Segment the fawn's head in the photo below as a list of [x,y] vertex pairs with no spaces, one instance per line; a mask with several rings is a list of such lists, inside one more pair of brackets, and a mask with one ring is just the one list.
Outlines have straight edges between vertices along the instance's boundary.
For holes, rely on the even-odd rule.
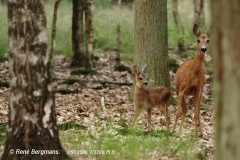
[[210,28],[205,34],[201,34],[200,30],[196,24],[193,26],[193,32],[196,37],[197,41],[197,47],[200,52],[203,53],[207,52],[209,41],[210,43]]
[[147,70],[147,64],[145,64],[142,69],[142,71],[139,71],[139,70],[136,65],[133,67],[133,71],[136,77],[136,86],[140,88],[147,86],[148,83],[147,78],[146,72]]

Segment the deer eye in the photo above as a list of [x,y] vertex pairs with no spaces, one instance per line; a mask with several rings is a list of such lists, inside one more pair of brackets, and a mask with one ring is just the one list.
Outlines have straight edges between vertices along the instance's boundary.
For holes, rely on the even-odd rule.
[[144,78],[140,77],[139,80],[142,80]]
[[207,40],[207,43],[211,42],[209,41],[211,40]]
[[200,43],[200,40],[197,40],[198,43]]

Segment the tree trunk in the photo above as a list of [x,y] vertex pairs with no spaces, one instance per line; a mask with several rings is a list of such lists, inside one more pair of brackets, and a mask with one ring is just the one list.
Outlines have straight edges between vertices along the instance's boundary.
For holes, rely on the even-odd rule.
[[178,29],[179,36],[178,45],[178,49],[179,53],[181,53],[186,50],[185,49],[183,34],[184,36],[184,31],[181,21],[178,11],[178,0],[172,0],[172,10],[175,23]]
[[205,26],[205,22],[204,9],[204,0],[193,0],[194,6],[194,24],[198,24],[199,27],[202,28]]
[[240,86],[240,72],[239,68],[240,56],[240,47],[239,43],[240,31],[240,20],[239,22],[240,14],[240,1],[238,0],[221,1],[215,0],[211,0],[212,22],[212,48],[214,64],[214,87],[215,103],[214,103],[216,110],[215,121],[216,119],[215,127],[215,131],[216,135],[215,139],[216,143],[216,160],[224,160],[228,159],[235,160],[240,160],[240,142],[239,138],[240,128],[239,121],[240,123],[240,96],[239,92]]
[[120,66],[121,62],[121,46],[120,31],[120,25],[118,25],[117,28],[117,47],[116,62],[116,66]]
[[[54,96],[52,89],[50,70],[50,58],[47,52],[46,18],[43,0],[33,1],[20,0],[16,1],[12,1],[8,0],[8,14],[9,56],[9,64],[10,86],[9,96],[10,100],[9,105],[9,117],[7,137],[5,144],[4,152],[1,158],[3,160],[10,160],[50,159],[66,159],[67,155],[60,144],[56,119]],[[53,153],[37,154],[33,151],[39,151],[48,150]],[[17,154],[20,149],[21,151],[30,154]]]
[[50,55],[51,67],[52,73],[54,70],[54,55],[56,44],[56,39],[55,41],[56,33],[56,27],[57,17],[57,13],[58,7],[61,1],[62,0],[58,0],[55,2],[53,15],[52,30],[51,49]]
[[135,41],[135,51],[134,62],[138,67],[142,67],[146,62],[148,65],[148,70],[149,86],[153,86],[160,85],[165,86],[170,89],[170,83],[168,61],[168,46],[167,13],[167,0],[142,0],[140,1],[135,1],[135,17],[134,21],[135,25],[135,31],[134,35]]
[[74,66],[85,67],[86,63],[86,55],[83,50],[83,14],[84,6],[83,8],[84,0],[72,0],[73,8],[72,26],[72,44],[73,56],[71,64],[71,66]]
[[86,32],[86,63],[85,68],[88,69],[92,69],[93,67],[93,61],[92,63],[93,55],[93,35],[92,18],[91,5],[91,1],[89,0],[85,0],[85,16]]

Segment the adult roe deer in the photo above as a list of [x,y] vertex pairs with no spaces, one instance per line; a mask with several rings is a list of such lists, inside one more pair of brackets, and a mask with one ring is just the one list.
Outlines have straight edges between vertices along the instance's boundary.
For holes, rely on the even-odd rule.
[[184,98],[184,96],[191,95],[195,96],[194,97],[194,109],[195,131],[195,135],[198,136],[198,124],[199,126],[200,134],[199,136],[202,136],[202,131],[200,121],[200,112],[199,108],[202,95],[203,85],[204,87],[205,78],[203,64],[204,58],[207,51],[210,37],[210,30],[208,30],[206,34],[201,34],[201,33],[196,23],[193,27],[193,32],[196,37],[197,41],[197,51],[195,56],[194,59],[187,61],[181,65],[178,69],[176,73],[176,93],[178,97],[178,107],[177,107],[175,123],[173,129],[173,131],[175,131],[176,123],[180,116],[180,110],[182,107],[182,117],[180,127],[178,133],[179,134],[180,132],[186,116],[187,110]]
[[158,86],[147,88],[146,87],[148,83],[147,78],[146,72],[147,70],[147,65],[145,64],[142,69],[142,71],[139,71],[136,65],[133,68],[134,73],[136,78],[136,82],[134,91],[134,95],[133,102],[135,109],[135,113],[134,117],[132,121],[131,128],[133,127],[139,115],[143,109],[146,109],[148,114],[148,120],[147,122],[148,130],[151,131],[151,112],[153,108],[159,108],[166,118],[167,130],[169,130],[169,125],[170,119],[168,114],[168,110],[167,106],[171,93],[168,89],[162,86]]

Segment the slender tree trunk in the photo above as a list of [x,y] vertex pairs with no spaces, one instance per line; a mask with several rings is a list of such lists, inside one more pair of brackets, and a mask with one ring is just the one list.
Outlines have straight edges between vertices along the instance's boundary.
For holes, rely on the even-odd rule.
[[117,30],[117,46],[118,46],[117,50],[116,61],[116,66],[120,66],[121,62],[121,46],[120,31],[120,25],[118,25]]
[[[60,144],[56,119],[54,95],[52,89],[50,69],[50,56],[47,52],[46,18],[43,0],[33,1],[22,0],[14,1],[8,0],[8,14],[9,56],[9,64],[10,86],[9,96],[10,100],[9,105],[9,117],[7,137],[5,144],[4,152],[1,158],[3,160],[53,159],[66,159],[67,155]],[[37,154],[34,151],[52,150],[50,154]],[[19,149],[24,152],[29,151],[29,154],[17,154]]]
[[135,41],[135,49],[134,62],[137,66],[142,67],[146,62],[148,65],[148,70],[149,86],[153,86],[160,85],[170,88],[170,83],[168,61],[168,36],[167,31],[168,33],[167,26],[167,0],[140,0],[135,2],[135,17],[134,21],[135,25],[135,31],[134,35]]
[[86,54],[84,53],[83,46],[83,16],[84,4],[84,0],[72,0],[73,5],[73,9],[72,26],[72,44],[73,56],[71,64],[71,66],[74,66],[85,67],[86,63]]
[[87,69],[91,69],[93,68],[93,64],[92,60],[93,56],[93,35],[92,18],[91,5],[91,1],[89,0],[85,0],[85,16],[86,32],[86,63],[85,68]]
[[54,55],[56,44],[56,39],[55,41],[56,33],[56,27],[57,17],[57,13],[58,7],[61,1],[62,0],[58,0],[55,2],[53,16],[52,28],[52,32],[51,47],[50,57],[51,65],[51,70],[54,71]]
[[185,47],[183,35],[184,35],[184,31],[181,21],[178,11],[178,0],[172,0],[172,8],[174,20],[176,25],[178,29],[179,36],[178,45],[178,49],[181,54],[184,50],[185,52]]
[[122,0],[118,0],[118,5],[121,5],[122,4]]
[[239,27],[240,29],[240,1],[238,0],[221,1],[217,0],[211,0],[212,22],[212,48],[214,64],[214,96],[216,112],[215,117],[215,131],[216,135],[215,139],[216,143],[216,160],[224,160],[228,159],[235,160],[240,160],[240,141],[239,137],[240,131],[240,96],[239,92],[240,88],[240,72],[239,68],[240,56],[240,47],[239,42],[240,32]]
[[199,27],[202,28],[205,26],[205,22],[204,9],[204,0],[193,0],[194,6],[194,24],[198,24]]

